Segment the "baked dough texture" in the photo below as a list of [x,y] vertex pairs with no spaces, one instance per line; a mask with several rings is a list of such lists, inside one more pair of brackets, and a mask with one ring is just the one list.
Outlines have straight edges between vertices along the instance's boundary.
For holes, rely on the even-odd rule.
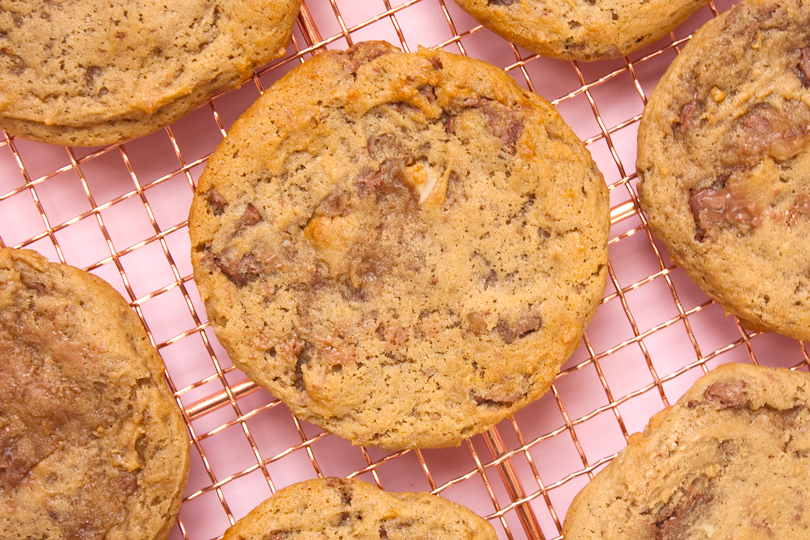
[[650,228],[663,240],[673,260],[712,298],[752,330],[774,331],[802,340],[810,339],[810,97],[810,0],[746,0],[701,28],[671,65],[649,98],[638,129],[638,166],[640,205],[648,215]]
[[429,493],[389,493],[356,479],[320,478],[295,484],[281,490],[264,502],[226,531],[222,540],[333,540],[342,539],[371,540],[418,540],[428,538],[432,540],[497,540],[497,535],[489,523],[463,506]]
[[644,433],[631,436],[627,447],[576,496],[566,516],[563,535],[566,540],[671,540],[760,539],[803,540],[810,537],[810,413],[810,373],[754,366],[747,364],[727,364],[719,367],[703,377],[674,405],[654,415]]
[[150,133],[174,122],[217,93],[241,84],[260,66],[284,54],[302,0],[215,0],[102,2],[91,0],[40,0],[28,1],[0,0],[0,127],[16,136],[66,146],[90,146],[116,143]]
[[542,395],[577,345],[605,287],[609,214],[606,185],[588,152],[550,104],[518,86],[504,71],[479,61],[434,50],[404,53],[384,42],[366,42],[347,50],[321,53],[277,82],[239,119],[209,161],[199,181],[189,218],[194,276],[214,330],[237,367],[288,405],[294,414],[356,443],[391,449],[450,446],[486,429]]
[[458,5],[484,26],[508,40],[535,53],[552,58],[589,61],[617,58],[651,44],[664,36],[685,20],[709,0],[459,0]]
[[0,481],[0,537],[7,540],[51,539],[162,540],[168,538],[178,512],[189,469],[189,443],[185,424],[165,381],[163,364],[135,313],[114,289],[92,274],[64,265],[50,263],[34,251],[0,248]]

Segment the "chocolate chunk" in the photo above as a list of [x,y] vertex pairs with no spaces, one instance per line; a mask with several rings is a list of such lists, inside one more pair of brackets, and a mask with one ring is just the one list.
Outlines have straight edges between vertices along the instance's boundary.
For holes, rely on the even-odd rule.
[[254,205],[248,203],[245,211],[236,222],[235,229],[237,233],[246,227],[251,226],[263,221],[263,219]]
[[511,345],[516,339],[522,338],[531,333],[538,330],[542,327],[542,318],[538,315],[532,312],[526,312],[519,317],[515,322],[510,323],[500,318],[495,329],[500,335],[502,340],[506,343]]
[[786,101],[781,111],[767,103],[760,103],[754,106],[739,119],[731,129],[723,152],[721,156],[723,164],[728,167],[752,167],[767,155],[780,162],[794,157],[807,147],[810,142],[810,108],[799,101]]
[[348,209],[350,204],[350,194],[343,190],[336,190],[323,199],[313,212],[313,216],[318,217],[330,217],[328,218],[344,215]]
[[428,101],[432,103],[436,101],[437,97],[436,98],[434,87],[430,85],[424,85],[418,88],[419,91]]
[[487,117],[489,123],[489,127],[493,134],[500,138],[506,152],[512,155],[516,154],[516,143],[523,129],[523,122],[518,116],[515,110],[493,100],[485,98],[479,98],[465,100],[463,105],[477,109]]
[[668,504],[662,510],[654,524],[656,531],[654,540],[687,540],[690,529],[704,507],[713,500],[712,494],[708,492],[708,481],[701,477],[686,488],[685,493],[681,493],[675,504]]
[[713,384],[704,391],[704,398],[707,402],[718,404],[721,409],[736,408],[740,408],[744,406],[748,403],[748,396],[745,382],[741,380],[733,381],[720,381]]
[[451,115],[445,114],[442,119],[444,126],[446,135],[454,135],[456,132],[456,127],[457,115]]
[[206,200],[212,208],[215,215],[221,215],[227,207],[228,203],[222,195],[213,187],[208,189],[205,195]]
[[510,6],[514,4],[517,0],[487,0],[487,5],[492,6],[492,5],[499,6]]
[[690,192],[689,206],[695,221],[697,230],[695,239],[701,242],[707,239],[712,225],[729,225],[749,229],[758,228],[761,224],[760,210],[755,205],[747,200],[747,191],[730,187],[727,183],[728,175],[723,175],[709,187]]
[[365,174],[357,180],[358,192],[361,197],[367,197],[373,193],[378,204],[389,198],[400,202],[396,205],[398,211],[405,211],[410,207],[418,206],[419,195],[415,190],[403,183],[402,178],[404,163],[401,159],[388,159],[381,164],[379,171]]
[[698,123],[705,109],[702,101],[697,98],[695,98],[683,105],[680,112],[678,122],[673,127],[673,129],[677,134],[682,135],[688,131]]
[[346,60],[345,65],[349,72],[354,73],[362,65],[368,63],[381,56],[397,51],[392,45],[379,41],[369,41],[358,43],[345,52]]
[[102,74],[102,69],[97,66],[93,66],[86,69],[84,79],[85,77],[85,85],[89,86],[93,86],[96,77]]
[[303,392],[306,390],[303,374],[303,368],[311,362],[312,358],[312,354],[315,350],[315,346],[309,342],[302,342],[304,343],[299,345],[300,350],[296,353],[294,386],[298,391]]
[[802,83],[805,88],[810,87],[810,47],[806,47],[801,50],[801,54],[799,63],[797,67],[798,73]]
[[377,161],[382,162],[388,159],[395,159],[401,157],[404,151],[400,140],[393,133],[383,133],[369,139],[367,143],[367,150],[372,158]]
[[239,286],[243,286],[257,277],[261,271],[261,267],[253,253],[243,256],[239,261],[235,261],[230,257],[226,255],[213,258],[223,273]]
[[326,479],[326,485],[339,491],[341,505],[346,506],[350,506],[352,501],[352,490],[351,483],[342,479],[334,477],[330,477]]
[[132,473],[126,472],[122,474],[119,482],[119,486],[122,494],[128,496],[133,494],[137,489],[138,485],[137,480],[137,476]]

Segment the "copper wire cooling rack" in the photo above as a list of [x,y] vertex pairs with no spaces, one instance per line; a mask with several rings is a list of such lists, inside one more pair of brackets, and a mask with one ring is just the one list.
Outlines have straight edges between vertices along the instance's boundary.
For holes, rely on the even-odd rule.
[[[105,279],[121,292],[140,316],[166,364],[168,381],[184,413],[192,438],[192,471],[172,540],[219,538],[227,527],[281,487],[317,476],[357,477],[390,491],[429,491],[463,504],[492,522],[501,539],[560,539],[563,518],[573,496],[625,445],[629,434],[642,430],[650,416],[676,400],[700,375],[723,362],[745,362],[807,370],[810,362],[805,344],[773,334],[753,334],[742,329],[675,267],[649,231],[635,201],[636,129],[643,107],[658,79],[696,27],[730,7],[731,0],[716,0],[700,10],[665,39],[624,59],[586,63],[553,60],[535,56],[486,31],[449,0],[364,0],[305,0],[287,56],[257,71],[243,87],[218,96],[177,123],[157,133],[117,146],[98,148],[60,148],[5,136],[0,139],[0,245],[35,249],[51,259],[84,268]],[[552,102],[587,145],[610,186],[611,208],[609,286],[581,345],[564,367],[549,393],[508,420],[456,448],[391,453],[352,445],[292,416],[284,406],[234,368],[214,336],[192,280],[186,218],[194,187],[207,159],[237,116],[280,76],[324,48],[342,48],[367,39],[384,39],[408,51],[424,45],[479,58],[504,69],[522,85]]]

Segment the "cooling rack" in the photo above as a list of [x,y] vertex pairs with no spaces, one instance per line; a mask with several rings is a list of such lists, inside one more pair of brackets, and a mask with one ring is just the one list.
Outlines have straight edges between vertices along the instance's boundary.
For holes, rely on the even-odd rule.
[[[585,63],[538,58],[485,30],[449,0],[305,0],[286,57],[260,69],[243,87],[218,96],[171,127],[122,145],[99,148],[61,148],[4,136],[0,140],[0,245],[34,249],[51,259],[87,269],[111,283],[137,311],[166,364],[168,382],[183,410],[192,440],[192,471],[172,540],[219,538],[227,527],[281,487],[317,476],[357,477],[389,491],[429,491],[462,504],[491,521],[501,539],[560,539],[564,515],[574,495],[625,446],[629,434],[642,430],[650,416],[675,401],[700,375],[723,362],[745,362],[807,370],[810,362],[805,344],[781,336],[748,332],[705,296],[669,259],[666,252],[648,230],[635,195],[636,128],[645,102],[660,76],[695,29],[732,5],[732,0],[714,0],[660,42],[620,60]],[[478,58],[505,69],[518,83],[551,101],[587,146],[605,176],[611,196],[610,283],[582,342],[545,396],[489,431],[450,449],[393,452],[354,446],[292,416],[283,404],[248,381],[232,364],[214,336],[191,277],[187,215],[195,184],[207,159],[234,120],[275,80],[322,49],[341,48],[367,39],[384,39],[408,51],[424,45]]]

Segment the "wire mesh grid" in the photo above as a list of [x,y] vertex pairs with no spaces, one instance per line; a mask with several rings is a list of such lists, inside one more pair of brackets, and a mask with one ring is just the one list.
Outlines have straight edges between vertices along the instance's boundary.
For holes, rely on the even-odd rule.
[[[114,285],[138,312],[166,365],[169,384],[184,413],[192,440],[192,471],[172,540],[220,538],[226,528],[281,487],[317,476],[358,477],[389,491],[430,491],[462,504],[492,522],[500,538],[560,539],[562,521],[573,496],[625,445],[629,434],[642,430],[650,416],[675,401],[703,373],[722,362],[745,362],[807,370],[810,360],[805,344],[778,335],[749,333],[707,298],[671,261],[646,226],[635,196],[636,129],[647,95],[695,28],[732,5],[732,0],[711,1],[665,39],[624,59],[586,63],[553,60],[534,56],[483,29],[452,2],[444,0],[365,0],[305,0],[287,56],[261,69],[241,88],[219,95],[177,123],[157,133],[120,145],[101,148],[61,148],[6,136],[0,139],[0,246],[33,248],[52,260],[87,269]],[[506,70],[518,83],[551,101],[586,144],[604,175],[611,195],[610,277],[605,295],[581,345],[563,368],[549,393],[508,420],[455,448],[400,452],[356,447],[292,416],[286,407],[235,369],[214,336],[191,277],[186,217],[196,182],[207,159],[234,120],[272,82],[323,48],[342,48],[367,39],[385,39],[407,51],[423,45],[480,58]]]

